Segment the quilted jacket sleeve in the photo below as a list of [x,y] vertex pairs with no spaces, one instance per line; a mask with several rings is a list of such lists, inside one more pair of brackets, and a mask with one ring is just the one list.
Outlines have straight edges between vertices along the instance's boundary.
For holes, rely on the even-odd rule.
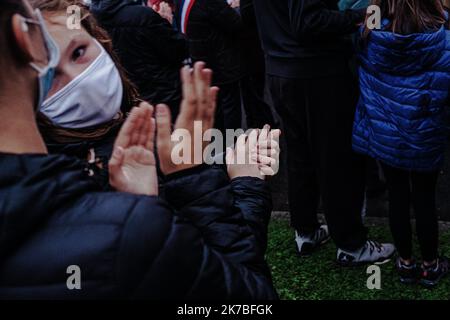
[[233,179],[231,182],[231,189],[233,194],[234,204],[242,213],[244,218],[250,227],[257,240],[258,248],[262,254],[265,254],[267,243],[268,225],[273,207],[271,195],[269,188],[266,182],[260,179],[252,177],[243,177],[241,178]]
[[[135,232],[127,232],[129,239],[122,240],[122,252],[128,252],[127,257],[122,255],[123,261],[119,276],[127,277],[130,273],[135,275],[134,297],[161,299],[188,298],[193,299],[275,299],[276,295],[264,257],[259,248],[258,240],[240,208],[234,205],[233,194],[226,173],[220,167],[205,167],[196,168],[170,177],[165,186],[166,198],[171,207],[161,200],[154,198],[146,199],[154,204],[138,203],[127,229]],[[131,263],[143,251],[149,252],[139,263]],[[138,266],[133,270],[129,267],[134,265]],[[137,242],[141,248],[135,248]]]

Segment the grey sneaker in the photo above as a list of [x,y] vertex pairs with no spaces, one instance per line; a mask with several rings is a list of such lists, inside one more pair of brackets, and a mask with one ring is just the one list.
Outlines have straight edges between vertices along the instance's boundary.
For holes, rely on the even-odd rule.
[[395,248],[393,244],[385,243],[381,244],[375,241],[367,240],[366,244],[361,248],[353,252],[346,251],[338,248],[337,255],[337,262],[342,266],[355,266],[367,264],[376,264],[380,265],[388,262],[391,258],[395,252]]
[[327,225],[321,225],[318,229],[311,234],[307,235],[301,235],[295,230],[295,239],[298,253],[302,256],[310,255],[314,249],[327,242],[330,238]]

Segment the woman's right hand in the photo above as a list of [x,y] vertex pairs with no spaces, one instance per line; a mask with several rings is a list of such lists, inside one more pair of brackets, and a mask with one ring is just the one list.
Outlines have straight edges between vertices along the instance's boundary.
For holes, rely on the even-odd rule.
[[[217,87],[211,87],[212,73],[210,69],[205,68],[205,63],[201,62],[196,62],[193,69],[185,67],[181,70],[181,74],[183,97],[181,104],[179,115],[175,122],[174,131],[177,137],[181,137],[182,139],[175,138],[172,131],[170,109],[165,105],[157,105],[156,110],[157,136],[157,144],[160,168],[165,175],[188,169],[197,166],[203,162],[203,150],[205,146],[202,139],[195,139],[198,137],[202,138],[205,132],[213,127],[215,112],[217,95],[219,90]],[[190,159],[181,163],[175,161],[173,151],[175,147],[179,150],[189,150],[190,155]],[[198,131],[194,133],[194,129]]]

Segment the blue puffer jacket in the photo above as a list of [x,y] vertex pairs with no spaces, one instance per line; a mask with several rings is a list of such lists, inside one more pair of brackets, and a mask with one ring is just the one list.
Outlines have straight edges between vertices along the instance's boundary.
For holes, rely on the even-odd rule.
[[355,118],[353,134],[353,150],[380,160],[388,165],[406,170],[429,171],[438,169],[443,162],[445,146],[448,132],[447,115],[449,103],[450,77],[450,34],[443,27],[435,32],[406,35],[405,36],[383,31],[372,31],[368,43],[360,53],[361,66],[359,70],[361,94]]
[[[269,299],[276,298],[269,271],[264,259],[266,229],[271,210],[270,192],[264,181],[254,178],[237,178],[230,182],[224,169],[213,167],[199,167],[170,176],[165,183],[166,201],[159,198],[112,192],[104,192],[83,172],[84,166],[79,161],[59,155],[16,155],[0,154],[0,299],[83,299],[106,298],[191,299]],[[76,264],[81,270],[81,289],[69,290],[65,282],[70,278],[66,268]]]

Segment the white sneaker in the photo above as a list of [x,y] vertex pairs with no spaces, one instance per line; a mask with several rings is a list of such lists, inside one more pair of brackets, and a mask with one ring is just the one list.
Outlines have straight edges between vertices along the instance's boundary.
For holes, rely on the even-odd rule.
[[313,252],[314,249],[327,242],[330,238],[327,225],[322,225],[311,234],[307,235],[301,235],[295,230],[295,239],[298,253],[302,256],[309,255]]
[[380,265],[388,262],[396,251],[394,244],[384,243],[382,244],[368,239],[363,247],[353,252],[346,251],[338,248],[337,255],[337,262],[342,266],[354,266],[368,264],[376,264]]

